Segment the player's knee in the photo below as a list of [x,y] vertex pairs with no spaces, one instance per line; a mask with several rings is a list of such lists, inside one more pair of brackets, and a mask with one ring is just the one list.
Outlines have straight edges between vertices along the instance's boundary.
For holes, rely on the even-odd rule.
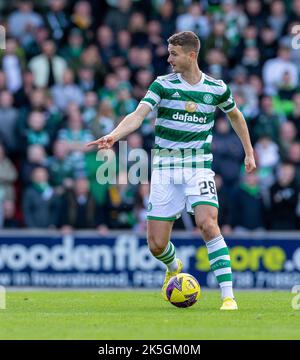
[[218,227],[216,218],[211,216],[207,216],[202,218],[197,221],[197,226],[205,237],[206,238],[208,238],[213,237],[216,232],[216,228]]
[[165,249],[165,245],[164,247],[162,240],[161,242],[157,237],[150,235],[149,234],[147,240],[149,249],[152,254],[152,255],[157,256],[161,254]]
[[151,252],[153,256],[157,256],[161,254],[162,254],[165,249],[165,248],[156,244],[148,244],[150,252]]

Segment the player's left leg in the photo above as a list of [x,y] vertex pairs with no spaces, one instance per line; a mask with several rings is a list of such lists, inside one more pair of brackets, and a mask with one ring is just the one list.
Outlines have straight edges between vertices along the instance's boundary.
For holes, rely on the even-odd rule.
[[234,299],[232,284],[232,274],[229,251],[228,248],[220,231],[217,220],[218,216],[218,209],[214,206],[201,204],[194,207],[196,225],[200,230],[207,247],[211,269],[214,273],[221,289],[221,294],[223,301],[222,310],[233,310],[237,309],[237,305]]

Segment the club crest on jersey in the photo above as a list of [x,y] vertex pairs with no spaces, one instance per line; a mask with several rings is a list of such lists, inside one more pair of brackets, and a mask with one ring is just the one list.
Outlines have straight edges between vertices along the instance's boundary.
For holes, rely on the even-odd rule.
[[186,102],[185,106],[185,110],[192,113],[196,111],[197,109],[197,105],[196,103],[192,101],[187,101],[189,102]]
[[203,98],[203,101],[207,104],[211,104],[213,101],[213,96],[210,94],[205,94]]

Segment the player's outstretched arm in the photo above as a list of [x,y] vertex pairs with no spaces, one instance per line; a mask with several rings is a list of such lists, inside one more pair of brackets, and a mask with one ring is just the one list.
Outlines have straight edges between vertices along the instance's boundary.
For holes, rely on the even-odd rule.
[[248,172],[252,172],[256,167],[254,155],[253,148],[251,144],[249,133],[246,122],[243,115],[240,110],[236,107],[236,108],[229,112],[227,114],[230,120],[232,126],[235,131],[239,137],[242,143],[245,153],[245,159],[244,161],[247,173]]
[[138,129],[141,125],[144,119],[149,113],[151,109],[149,105],[141,103],[143,104],[139,104],[135,111],[127,115],[111,133],[96,140],[91,142],[87,143],[87,146],[92,146],[97,145],[99,149],[107,149],[112,147],[117,141]]

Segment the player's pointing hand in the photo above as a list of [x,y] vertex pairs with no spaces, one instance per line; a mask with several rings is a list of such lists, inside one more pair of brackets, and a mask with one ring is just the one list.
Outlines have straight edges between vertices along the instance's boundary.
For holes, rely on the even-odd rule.
[[256,169],[256,165],[255,161],[254,156],[246,156],[244,161],[246,170],[249,174],[250,173],[254,170]]
[[97,146],[99,150],[102,149],[108,149],[112,147],[114,145],[115,141],[114,137],[113,136],[108,134],[108,135],[102,137],[94,141],[87,143],[86,146]]

